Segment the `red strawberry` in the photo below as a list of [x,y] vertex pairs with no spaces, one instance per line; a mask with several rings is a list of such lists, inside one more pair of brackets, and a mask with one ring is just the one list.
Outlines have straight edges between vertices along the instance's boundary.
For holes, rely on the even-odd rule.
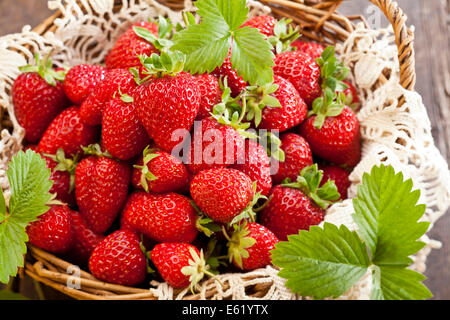
[[210,168],[223,167],[236,163],[243,154],[244,150],[244,139],[235,129],[227,125],[219,124],[214,118],[206,118],[200,121],[195,123],[190,147],[186,164],[192,174],[196,174],[202,170]]
[[97,279],[108,282],[122,285],[133,286],[139,284],[144,281],[146,275],[147,267],[146,258],[140,247],[139,238],[132,232],[122,230],[118,230],[109,235],[95,247],[89,260],[89,270]]
[[72,217],[73,226],[74,242],[69,254],[72,262],[76,262],[82,264],[87,263],[92,252],[97,245],[105,238],[103,235],[96,233],[90,229],[87,223],[81,214],[75,211],[71,211]]
[[105,77],[107,73],[107,69],[102,66],[94,65],[81,64],[71,67],[67,73],[63,83],[64,91],[67,96],[74,104],[79,105],[86,99],[91,92]]
[[196,76],[197,81],[200,92],[201,97],[199,110],[197,115],[197,119],[203,119],[211,116],[212,108],[221,101],[222,92],[219,85],[217,78],[210,74],[202,74]]
[[177,158],[166,152],[145,148],[142,159],[141,157],[134,167],[132,175],[132,183],[135,188],[158,193],[175,191],[183,189],[189,183],[189,174],[185,165]]
[[313,109],[314,114],[307,119],[300,127],[300,133],[308,142],[314,155],[333,163],[353,167],[359,162],[361,157],[360,142],[360,129],[358,120],[353,110],[346,106],[338,110],[333,107],[333,103],[324,102],[326,106],[325,107],[318,105]]
[[149,80],[140,85],[135,91],[133,96],[135,105],[141,122],[158,147],[165,151],[170,152],[187,136],[198,112],[200,104],[200,91],[195,77],[185,72],[180,72],[183,65],[183,58],[179,52],[171,53],[162,52],[161,57],[155,56],[165,71],[160,71],[154,70],[153,58],[148,58],[143,61],[144,69],[148,72],[155,72],[157,77]]
[[279,242],[279,241],[275,234],[265,227],[257,223],[249,223],[235,228],[233,235],[228,243],[230,262],[232,261],[235,266],[243,270],[252,270],[264,267],[271,264],[270,251],[275,248],[275,244]]
[[223,82],[225,82],[225,77],[227,86],[231,89],[231,96],[235,97],[239,95],[247,86],[247,82],[240,76],[238,76],[237,71],[232,67],[231,60],[231,49],[230,49],[227,57],[221,66],[216,69],[211,73]]
[[322,186],[326,182],[330,180],[334,181],[340,195],[340,200],[347,199],[348,195],[347,196],[347,191],[350,185],[349,176],[349,172],[346,170],[338,166],[328,165],[318,167],[323,171]]
[[322,173],[317,169],[317,165],[313,165],[303,169],[296,182],[287,182],[273,188],[269,197],[269,203],[262,209],[260,218],[262,224],[268,228],[282,241],[286,241],[288,235],[298,233],[299,230],[308,230],[310,226],[319,224],[323,219],[325,214],[324,209],[328,207],[332,202],[338,200],[339,196],[336,186],[331,181],[319,188]]
[[241,164],[235,164],[231,166],[231,168],[239,170],[246,174],[252,181],[256,181],[257,185],[256,191],[261,193],[262,195],[266,196],[269,192],[272,186],[272,179],[270,173],[270,160],[267,154],[267,152],[260,144],[253,140],[246,140],[245,151],[245,162]]
[[306,118],[307,112],[307,106],[293,85],[287,80],[281,77],[274,75],[274,84],[278,85],[278,90],[272,95],[280,102],[280,107],[272,107],[266,106],[262,111],[262,119],[257,128],[272,130],[275,129],[281,132],[285,131],[301,123]]
[[126,218],[124,213],[127,212],[131,204],[136,203],[141,199],[145,200],[147,192],[132,192],[128,197],[124,206],[123,207],[122,212],[120,216],[120,230],[127,230],[132,232],[139,236],[142,234],[135,228],[134,228]]
[[50,193],[56,194],[56,199],[68,204],[70,206],[75,206],[74,185],[74,177],[76,165],[78,160],[78,156],[75,156],[71,159],[66,159],[63,149],[58,149],[55,155],[48,155],[46,154],[43,158],[46,160],[47,168],[51,169],[51,173],[50,178],[53,182],[52,188],[50,189]]
[[213,169],[206,169],[197,174],[192,180],[190,186],[190,192],[193,199],[200,209],[208,216],[216,222],[229,223],[238,215],[242,213],[251,202],[255,194],[252,182],[249,177],[242,172],[234,169],[222,168],[217,168]]
[[242,27],[247,26],[251,27],[256,28],[260,31],[259,32],[267,36],[272,36],[274,33],[274,27],[276,22],[275,18],[269,15],[260,15],[262,16],[257,16],[245,22],[242,26]]
[[321,71],[319,65],[310,57],[304,53],[297,51],[287,51],[276,55],[275,60],[274,59],[275,65],[273,69],[275,74],[282,77],[291,82],[307,105],[311,105],[314,100],[320,96],[321,92],[320,79],[321,81]]
[[326,48],[322,45],[318,43],[314,42],[307,42],[299,40],[294,41],[290,44],[298,50],[296,51],[302,52],[309,56],[313,59],[319,58],[322,54],[325,49]]
[[131,171],[128,165],[103,156],[89,156],[81,161],[78,165],[75,172],[75,193],[80,212],[84,217],[93,231],[100,233],[104,233],[112,224],[126,200],[130,179]]
[[93,143],[97,140],[98,132],[97,128],[85,124],[81,121],[79,109],[78,107],[72,106],[63,111],[54,119],[45,132],[38,146],[40,153],[56,154],[57,150],[61,148],[67,156],[72,156],[81,151],[81,146],[85,146]]
[[138,195],[133,196],[127,204],[122,214],[122,220],[127,228],[133,230],[138,230],[152,239],[159,242],[183,242],[190,243],[195,239],[198,233],[196,226],[197,217],[189,199],[186,197],[175,193],[159,194],[153,194],[141,192],[137,192]]
[[31,223],[26,229],[27,234],[29,238],[30,243],[38,247],[53,253],[64,253],[73,245],[73,231],[71,215],[71,210],[65,205],[53,205],[47,212],[38,217],[38,220]]
[[295,180],[303,168],[312,164],[313,162],[311,150],[308,144],[304,138],[294,133],[286,133],[280,136],[281,144],[281,148],[285,154],[285,160],[282,162],[277,162],[278,169],[272,177],[275,185],[281,183],[284,179],[289,178]]
[[128,160],[140,154],[150,141],[146,131],[138,118],[134,103],[129,101],[124,97],[117,97],[106,104],[103,114],[102,125],[102,141],[103,145],[109,152],[113,156],[121,160]]
[[158,50],[149,42],[138,36],[133,29],[133,27],[141,27],[150,31],[153,35],[158,36],[158,25],[150,22],[143,21],[132,25],[126,32],[119,37],[105,59],[105,66],[110,69],[122,68],[127,69],[131,67],[141,66],[138,56],[145,54],[149,56],[153,53],[158,53]]
[[345,104],[349,106],[351,108],[356,112],[360,109],[361,103],[356,89],[350,82],[346,81],[341,81],[344,83],[349,87],[343,91],[344,94],[346,98],[345,99]]
[[[38,141],[42,136],[49,125],[57,115],[67,107],[69,102],[64,93],[63,86],[59,80],[63,80],[62,74],[46,67],[44,61],[40,61],[36,55],[36,66],[26,66],[21,68],[24,72],[17,77],[13,84],[11,91],[15,115],[19,124],[25,129],[26,133],[25,137],[27,141],[33,143]],[[38,71],[39,65],[41,69]],[[47,80],[44,80],[44,75]]]
[[208,270],[209,268],[204,261],[203,252],[200,252],[195,246],[185,243],[162,243],[156,245],[151,252],[151,260],[164,280],[171,286],[175,288],[184,288],[190,285],[192,290],[205,274],[212,275]]
[[137,86],[133,75],[126,69],[113,69],[108,71],[108,72],[102,81],[97,85],[83,102],[80,108],[80,113],[82,121],[87,124],[94,125],[98,125],[102,123],[103,110],[111,99],[119,96],[119,91],[123,94],[127,94],[131,95],[133,91]]

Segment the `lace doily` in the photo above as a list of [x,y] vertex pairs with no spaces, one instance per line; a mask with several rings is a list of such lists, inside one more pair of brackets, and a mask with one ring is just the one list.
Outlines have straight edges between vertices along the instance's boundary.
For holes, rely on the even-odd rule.
[[[363,144],[362,160],[354,169],[350,177],[352,183],[349,192],[349,198],[356,196],[356,187],[361,181],[363,173],[382,163],[391,165],[398,171],[402,171],[405,177],[413,179],[414,187],[421,190],[420,202],[428,205],[423,220],[431,222],[431,227],[450,205],[450,173],[446,162],[434,144],[431,132],[431,125],[420,95],[416,92],[405,90],[399,84],[399,66],[392,28],[371,30],[360,24],[343,44],[338,45],[336,49],[345,65],[351,69],[350,77],[358,89],[363,106],[358,115],[361,125]],[[44,55],[53,50],[52,58],[57,66],[85,63],[101,63],[116,39],[131,23],[149,18],[156,19],[160,15],[168,17],[174,22],[182,22],[180,14],[154,1],[122,0],[123,5],[118,11],[114,9],[114,0],[49,0],[49,8],[61,10],[62,16],[53,22],[57,29],[42,36],[32,31],[29,26],[25,26],[21,33],[8,35],[0,38],[0,104],[3,112],[2,127],[7,121],[12,130],[2,128],[0,144],[0,184],[5,192],[5,198],[9,198],[8,181],[5,173],[9,160],[22,146],[24,131],[19,125],[14,115],[10,92],[14,80],[19,74],[18,66],[33,62],[34,51]],[[202,282],[199,295],[203,299],[249,299],[245,289],[253,286],[270,287],[262,299],[301,299],[284,286],[284,280],[277,276],[277,270],[269,266],[252,272],[219,275],[219,279],[226,285],[223,289],[214,279]],[[338,225],[344,224],[353,230],[357,227],[352,219],[353,210],[352,201],[348,199],[329,208],[325,220]],[[339,299],[369,299],[372,277],[369,271],[359,282]],[[150,290],[161,299],[180,299],[189,294],[188,289],[176,294],[166,283],[152,282]],[[413,269],[424,273],[426,258],[432,248],[440,248],[440,243],[424,236],[425,247],[414,258]],[[252,16],[270,12],[269,8],[256,1],[249,1]],[[384,83],[374,86],[382,74],[389,75]],[[185,0],[186,9],[193,9],[192,1]],[[398,103],[398,98],[403,95],[406,101],[401,107]]]

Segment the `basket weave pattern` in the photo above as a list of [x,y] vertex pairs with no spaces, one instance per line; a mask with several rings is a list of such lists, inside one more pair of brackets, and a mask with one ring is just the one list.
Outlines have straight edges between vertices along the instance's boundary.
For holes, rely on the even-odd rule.
[[[342,1],[298,0],[264,0],[260,2],[248,1],[251,16],[270,13],[277,17],[287,17],[303,27],[303,38],[336,46],[343,62],[351,71],[350,76],[352,81],[357,84],[363,107],[358,117],[361,122],[363,142],[363,157],[361,162],[353,171],[350,177],[352,185],[349,191],[350,198],[356,195],[356,187],[365,171],[382,162],[404,172],[405,176],[413,179],[414,185],[423,191],[421,201],[428,205],[424,219],[433,223],[443,214],[449,204],[450,192],[450,178],[446,163],[433,143],[429,121],[419,95],[413,91],[416,79],[414,63],[413,33],[406,25],[406,17],[393,0],[369,0],[380,8],[392,25],[392,29],[370,30],[361,16],[346,17],[336,12]],[[51,0],[48,7],[57,10],[55,14],[33,30],[26,26],[21,33],[0,38],[0,102],[1,108],[0,183],[8,200],[9,193],[6,175],[7,164],[11,157],[22,148],[24,133],[14,116],[10,95],[12,83],[18,74],[17,67],[32,61],[34,52],[44,55],[54,49],[52,58],[57,66],[68,62],[72,65],[80,63],[101,63],[117,37],[133,22],[150,18],[156,19],[160,15],[168,17],[174,22],[182,22],[179,10],[193,10],[192,2],[171,0],[162,1],[146,0],[101,1]],[[151,282],[151,289],[134,288],[105,283],[97,280],[89,273],[75,268],[69,263],[40,249],[30,246],[30,253],[25,266],[25,274],[76,299],[296,299],[300,298],[284,287],[284,281],[277,276],[277,270],[271,266],[248,273],[220,275],[223,288],[213,278],[202,282],[200,292],[194,295],[187,290],[175,290],[164,283]],[[351,198],[328,209],[325,220],[338,225],[344,223],[351,229],[357,228],[351,218],[353,211]],[[345,299],[367,299],[370,288],[371,277],[369,272],[361,281],[340,298]],[[440,247],[438,243],[425,236],[423,240],[428,244],[415,258],[413,268],[424,272],[426,257],[432,248]],[[80,289],[68,287],[74,280]],[[72,272],[79,272],[79,278],[74,278]]]

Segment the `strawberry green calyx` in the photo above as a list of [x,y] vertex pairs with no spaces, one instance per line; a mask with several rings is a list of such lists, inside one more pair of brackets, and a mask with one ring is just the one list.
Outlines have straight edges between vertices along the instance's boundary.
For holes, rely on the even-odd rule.
[[277,98],[270,95],[274,93],[278,90],[278,85],[273,83],[269,83],[262,86],[248,86],[243,94],[243,98],[246,103],[246,119],[249,121],[254,120],[255,126],[258,127],[261,121],[262,117],[262,110],[266,107],[281,107],[281,105]]
[[319,188],[323,175],[323,171],[318,169],[317,163],[313,165],[303,168],[300,174],[295,182],[291,182],[289,178],[283,181],[281,185],[285,187],[294,188],[300,190],[304,193],[317,204],[320,208],[325,209],[329,207],[332,203],[337,201],[340,197],[340,195],[335,184],[334,180],[329,180]]
[[361,103],[357,102],[353,103],[354,97],[353,95],[350,91],[349,93],[345,95],[345,97],[343,101],[343,104],[350,107],[354,112],[357,112],[361,105]]
[[194,209],[198,217],[196,221],[196,226],[197,230],[203,233],[208,237],[211,237],[215,232],[219,232],[222,228],[214,222],[211,218],[207,217],[200,209],[192,199],[191,204]]
[[233,225],[234,231],[230,239],[228,235],[223,228],[224,234],[228,241],[227,245],[228,249],[228,255],[230,264],[233,260],[241,269],[242,267],[242,258],[248,258],[249,256],[247,249],[253,246],[257,241],[253,238],[248,236],[250,232],[247,227],[246,223],[245,223],[241,225]]
[[98,144],[92,144],[86,147],[84,146],[81,147],[85,155],[94,155],[98,157],[102,157],[113,158],[111,154],[107,151],[102,152],[100,145]]
[[327,88],[331,89],[334,92],[341,92],[349,87],[342,81],[346,79],[349,69],[344,66],[335,56],[335,48],[332,46],[330,46],[325,49],[320,57],[315,60],[321,69],[322,87],[323,90]]
[[130,72],[134,75],[136,83],[139,85],[145,82],[151,78],[159,78],[165,76],[165,75],[174,76],[182,71],[183,71],[184,65],[186,58],[184,54],[178,51],[163,51],[159,54],[153,53],[150,57],[144,54],[138,56],[143,67],[142,74],[147,75],[141,80],[139,69],[135,67],[134,68],[130,68]]
[[152,44],[155,48],[161,51],[169,49],[173,44],[172,40],[169,40],[173,26],[170,21],[170,20],[160,16],[159,17],[157,22],[158,26],[158,38],[152,32],[145,28],[136,26],[133,27],[134,32],[141,38]]
[[259,143],[259,144],[265,147],[267,153],[269,157],[271,157],[281,162],[285,162],[285,154],[283,150],[281,148],[281,141],[278,135],[270,131],[269,131],[258,137]]
[[49,85],[54,86],[56,85],[56,80],[63,81],[68,70],[54,71],[52,61],[49,57],[51,53],[43,60],[40,59],[38,53],[35,53],[34,58],[35,56],[35,65],[27,65],[19,67],[19,70],[24,73],[35,72],[39,74]]
[[153,181],[159,178],[153,174],[149,169],[148,166],[149,162],[159,156],[159,154],[154,152],[158,149],[153,148],[149,148],[149,146],[148,146],[144,149],[143,154],[143,164],[142,166],[136,165],[132,166],[135,168],[141,170],[141,174],[140,183],[143,188],[146,192],[149,192],[148,184],[147,181]]
[[75,154],[72,158],[66,158],[64,152],[62,148],[59,148],[56,153],[55,155],[46,154],[42,154],[45,156],[51,159],[56,162],[57,162],[57,164],[54,169],[56,171],[68,172],[70,175],[70,182],[69,193],[70,193],[74,190],[75,186],[75,170],[77,165],[79,161],[79,153]]
[[336,93],[329,88],[325,88],[322,93],[322,97],[317,98],[313,103],[312,108],[308,113],[308,117],[315,115],[316,117],[314,121],[314,127],[320,130],[322,127],[326,117],[330,117],[337,116],[341,114],[345,106],[344,102],[345,100],[345,96],[343,92]]
[[291,24],[292,20],[283,18],[275,23],[274,30],[274,35],[267,38],[270,44],[274,47],[276,53],[278,54],[282,52],[295,50],[291,47],[291,43],[297,39],[301,35],[301,31],[299,26],[293,27]]
[[189,277],[191,291],[194,295],[194,291],[196,288],[198,283],[203,279],[205,275],[215,278],[218,282],[222,284],[210,270],[210,266],[206,264],[205,258],[204,257],[203,250],[200,251],[200,255],[197,254],[194,249],[190,248],[189,247],[189,251],[191,255],[191,259],[189,259],[189,265],[182,268],[181,273]]
[[254,197],[253,198],[250,202],[239,215],[235,216],[231,222],[230,221],[229,226],[232,226],[238,224],[242,221],[250,220],[251,222],[255,222],[256,220],[256,213],[254,208],[260,199],[263,199],[267,200],[267,197],[263,195],[259,192],[256,192],[257,187],[257,183],[253,182]]

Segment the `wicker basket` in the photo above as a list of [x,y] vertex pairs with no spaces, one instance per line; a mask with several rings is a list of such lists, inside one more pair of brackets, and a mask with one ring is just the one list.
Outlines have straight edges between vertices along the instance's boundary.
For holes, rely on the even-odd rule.
[[[66,284],[71,281],[71,275],[67,273],[72,264],[40,249],[30,246],[24,270],[27,275],[40,282],[76,299],[103,300],[112,299],[116,300],[147,299],[157,299],[155,295],[147,289],[129,287],[101,282],[85,271],[80,270],[80,289],[69,288]],[[304,38],[327,44],[332,44],[345,41],[354,29],[356,22],[366,22],[362,16],[345,16],[336,12],[343,0],[330,1],[312,0],[260,0],[266,5],[270,7],[274,16],[291,18],[294,22],[302,26]],[[400,66],[400,83],[405,89],[412,90],[415,84],[415,65],[413,43],[413,33],[406,26],[406,16],[393,0],[369,0],[382,10],[392,25],[394,30]],[[253,298],[263,297],[271,285],[270,278],[267,282],[246,288],[246,293]],[[33,30],[42,35],[55,29],[54,21],[60,16],[61,12],[55,13]],[[169,0],[161,2],[172,9],[183,10],[183,1]],[[201,298],[197,295],[188,294],[183,299],[195,300]],[[206,293],[206,298],[212,297],[215,293],[214,289]],[[376,84],[382,85],[386,80],[382,75]],[[121,1],[116,1],[117,11],[121,6]],[[3,127],[7,126],[7,119],[3,121]],[[248,278],[256,277],[254,274],[249,274]],[[225,291],[229,283],[224,283]],[[403,97],[400,101],[401,105]]]

